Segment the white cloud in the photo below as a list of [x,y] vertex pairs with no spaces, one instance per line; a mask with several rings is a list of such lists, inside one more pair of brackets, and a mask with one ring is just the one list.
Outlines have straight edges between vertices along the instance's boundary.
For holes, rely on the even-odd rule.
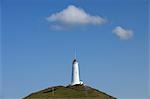
[[84,10],[73,5],[71,5],[69,6],[65,9],[57,13],[55,13],[51,15],[48,18],[47,16],[47,20],[51,23],[51,25],[55,24],[55,26],[63,27],[66,26],[71,26],[86,25],[98,25],[102,24],[106,22],[106,19],[103,18],[99,16],[93,16],[85,12]]
[[66,28],[60,25],[51,25],[51,28],[55,30],[65,30]]
[[114,35],[115,33],[117,37],[118,36],[121,40],[122,39],[126,40],[131,38],[133,35],[133,31],[131,30],[125,29],[120,26],[119,26],[115,27],[115,29],[113,31]]

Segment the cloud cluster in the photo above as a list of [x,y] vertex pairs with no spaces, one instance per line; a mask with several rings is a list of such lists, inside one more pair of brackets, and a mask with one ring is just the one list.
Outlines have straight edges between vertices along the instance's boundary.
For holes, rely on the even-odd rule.
[[49,21],[53,27],[62,28],[64,26],[70,26],[85,25],[98,25],[102,24],[106,22],[106,19],[103,18],[99,16],[93,16],[85,12],[84,10],[73,5],[68,6],[66,9],[65,9],[57,13],[55,13],[51,15],[48,17],[47,18],[48,22]]
[[120,26],[119,26],[115,27],[115,28],[112,32],[121,39],[122,39],[126,40],[131,38],[133,35],[133,31],[131,30],[125,29]]
[[[51,14],[51,15],[47,17],[47,21],[50,23],[50,27],[53,29],[58,30],[65,30],[71,27],[81,26],[90,25],[100,25],[106,23],[107,21],[106,19],[100,16],[96,15],[92,15],[86,12],[81,8],[79,8],[73,5],[69,5],[68,7],[59,12]],[[133,31],[131,30],[126,29],[121,27],[122,26],[118,26],[116,27],[111,31],[116,35],[116,36],[123,40],[127,40],[130,39],[133,35]]]

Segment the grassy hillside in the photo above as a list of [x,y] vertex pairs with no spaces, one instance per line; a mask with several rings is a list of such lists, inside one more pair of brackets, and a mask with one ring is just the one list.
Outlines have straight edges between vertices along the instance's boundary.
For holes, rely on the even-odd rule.
[[116,98],[105,93],[90,87],[82,85],[75,85],[73,86],[68,86],[66,87],[62,86],[58,86],[49,88],[33,93],[28,96],[22,99],[116,99]]

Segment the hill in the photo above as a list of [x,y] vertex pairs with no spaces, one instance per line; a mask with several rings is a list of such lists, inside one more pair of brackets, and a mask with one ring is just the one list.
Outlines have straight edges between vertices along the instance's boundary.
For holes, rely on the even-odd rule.
[[92,88],[88,86],[80,85],[75,85],[73,86],[65,86],[67,87],[61,86],[52,87],[36,92],[32,93],[29,95],[23,98],[24,99],[118,99],[114,97],[107,94],[96,89]]

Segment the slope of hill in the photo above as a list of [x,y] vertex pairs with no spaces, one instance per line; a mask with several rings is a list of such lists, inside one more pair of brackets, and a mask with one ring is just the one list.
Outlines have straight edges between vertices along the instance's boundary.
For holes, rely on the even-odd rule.
[[29,95],[23,98],[24,99],[118,99],[105,93],[95,89],[88,86],[80,85],[75,85],[73,86],[68,86],[66,87],[62,86],[58,86],[49,88],[33,93],[32,93]]

